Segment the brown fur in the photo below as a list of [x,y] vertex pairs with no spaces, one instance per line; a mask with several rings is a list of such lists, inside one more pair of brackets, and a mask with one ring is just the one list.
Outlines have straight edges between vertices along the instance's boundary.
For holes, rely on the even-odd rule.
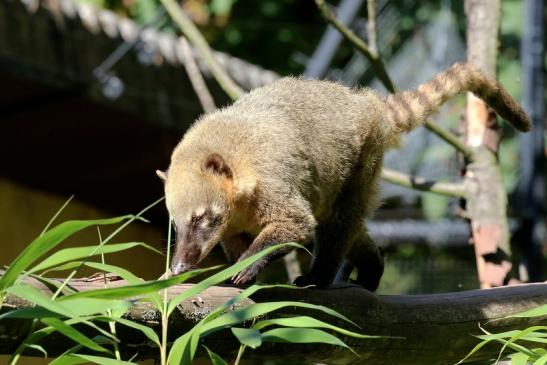
[[[336,83],[295,78],[284,78],[248,93],[231,106],[203,116],[187,132],[173,153],[165,184],[166,204],[177,228],[177,239],[173,267],[175,274],[194,267],[220,240],[230,260],[245,258],[270,245],[285,242],[307,243],[315,239],[314,259],[309,274],[299,279],[297,284],[326,286],[331,283],[345,257],[360,269],[357,282],[374,290],[384,269],[380,252],[369,238],[363,223],[364,216],[372,214],[378,203],[378,184],[382,161],[386,149],[397,144],[399,134],[419,125],[448,98],[463,91],[474,91],[519,130],[529,130],[530,122],[520,107],[500,85],[466,64],[457,64],[415,90],[384,97],[369,89],[352,90]],[[251,281],[266,264],[286,252],[277,252],[246,269],[233,279],[239,284]],[[200,253],[189,255],[188,250]]]

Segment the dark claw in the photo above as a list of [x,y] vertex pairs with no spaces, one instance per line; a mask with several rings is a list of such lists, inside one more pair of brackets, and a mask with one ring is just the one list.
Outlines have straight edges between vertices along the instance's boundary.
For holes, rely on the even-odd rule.
[[240,272],[232,277],[232,282],[236,285],[240,285],[247,284],[253,281],[259,272],[262,266],[258,263],[255,263]]
[[293,283],[295,285],[301,287],[305,287],[312,286],[318,288],[324,288],[328,287],[330,283],[325,282],[319,278],[313,275],[309,274],[305,274],[296,278]]

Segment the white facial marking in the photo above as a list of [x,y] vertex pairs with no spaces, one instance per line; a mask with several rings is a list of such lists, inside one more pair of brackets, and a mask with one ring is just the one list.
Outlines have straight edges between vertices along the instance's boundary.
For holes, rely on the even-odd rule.
[[201,220],[200,225],[201,228],[205,228],[207,227],[209,223],[209,219],[206,217],[205,217]]
[[195,211],[195,215],[198,216],[200,216],[204,214],[206,209],[205,207],[201,207],[199,208]]
[[210,208],[213,213],[215,214],[219,214],[221,212],[221,208],[220,206],[216,204],[212,204]]

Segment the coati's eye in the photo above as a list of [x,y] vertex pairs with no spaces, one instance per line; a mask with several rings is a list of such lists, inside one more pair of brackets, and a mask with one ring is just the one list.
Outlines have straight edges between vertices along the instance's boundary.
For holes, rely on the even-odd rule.
[[195,226],[203,220],[204,214],[205,213],[198,215],[193,214],[191,218],[191,223],[194,227]]

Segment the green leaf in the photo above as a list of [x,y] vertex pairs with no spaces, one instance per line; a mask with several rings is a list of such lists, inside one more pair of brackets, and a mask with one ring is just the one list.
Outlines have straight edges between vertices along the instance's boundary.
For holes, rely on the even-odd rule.
[[197,345],[199,338],[206,336],[207,334],[202,331],[204,324],[216,318],[229,307],[258,291],[263,289],[277,287],[289,288],[299,290],[303,289],[294,286],[282,285],[277,284],[275,285],[253,285],[246,289],[242,292],[227,301],[222,305],[218,307],[210,313],[204,318],[188,332],[176,340],[170,350],[168,361],[169,364],[190,364],[197,349]]
[[522,353],[516,353],[512,355],[511,356],[511,365],[527,365],[529,356]]
[[29,276],[37,280],[41,283],[43,284],[50,289],[54,288],[57,290],[62,290],[63,295],[64,294],[76,292],[72,288],[68,287],[58,280],[53,279],[37,275],[32,274]]
[[42,231],[40,235],[41,236],[46,233],[49,229],[49,228],[66,207],[71,202],[74,197],[74,195],[73,195],[69,197],[65,202],[56,212],[51,218],[46,225]]
[[136,363],[127,361],[122,361],[110,358],[90,355],[78,354],[72,354],[66,356],[67,361],[79,360],[83,360],[83,362],[66,362],[61,364],[75,364],[92,362],[92,363],[104,365],[137,365]]
[[0,292],[4,291],[14,283],[19,275],[24,270],[32,263],[62,242],[70,236],[88,227],[100,225],[112,225],[134,217],[130,215],[123,216],[109,219],[71,221],[67,221],[58,225],[37,238],[28,246],[21,253],[12,263],[6,271],[0,280]]
[[[547,354],[544,354],[542,355],[534,361],[532,365],[545,365],[547,362]],[[539,357],[539,354],[538,355]]]
[[[83,316],[106,312],[109,310],[121,310],[125,311],[133,305],[130,301],[113,299],[91,298],[80,298],[76,297],[69,300],[62,300],[63,305],[70,307],[75,316]],[[60,302],[63,297],[56,300]]]
[[72,261],[74,262],[70,262],[45,270],[41,273],[39,274],[42,276],[34,275],[32,276],[35,277],[43,277],[45,274],[57,271],[73,270],[71,269],[77,268],[86,263],[82,261]]
[[[254,329],[260,330],[268,326],[274,325],[279,326],[301,328],[322,328],[329,329],[344,335],[357,338],[365,339],[386,338],[385,336],[377,336],[365,335],[353,332],[324,322],[308,316],[296,316],[298,317],[283,318],[271,319],[260,321],[253,326]],[[397,337],[401,339],[404,337]]]
[[209,277],[170,300],[168,307],[167,314],[170,315],[177,306],[183,301],[202,292],[203,291],[214,285],[225,282],[225,281],[260,259],[272,252],[280,248],[288,246],[305,249],[303,246],[296,243],[286,243],[282,244],[276,245],[267,248],[254,255],[247,258]]
[[51,365],[74,365],[78,364],[89,363],[89,361],[85,359],[81,358],[71,355],[61,355],[53,360],[53,361],[48,364]]
[[83,262],[84,265],[107,273],[111,273],[117,275],[128,282],[130,284],[137,284],[143,282],[143,280],[132,273],[130,271],[115,265],[106,264],[95,262]]
[[534,361],[533,365],[545,365],[547,362],[547,354],[544,354],[540,357],[535,361]]
[[353,324],[355,324],[344,316],[333,310],[323,306],[306,303],[290,301],[282,301],[278,302],[255,303],[238,310],[224,314],[206,324],[203,328],[203,337],[218,330],[229,327],[247,320],[287,307],[297,307],[310,309],[320,311]]
[[63,249],[54,253],[29,270],[29,273],[32,273],[47,269],[68,262],[94,256],[119,252],[128,250],[137,247],[143,247],[160,254],[162,253],[154,248],[142,242],[130,242],[126,243],[107,244],[100,246],[96,245],[92,246],[74,247]]
[[231,330],[234,335],[239,341],[242,344],[250,347],[254,349],[258,348],[262,343],[262,339],[261,334],[258,330],[254,329],[232,327]]
[[187,280],[192,277],[207,271],[215,269],[216,267],[205,269],[200,269],[189,272],[163,280],[153,281],[130,285],[86,291],[83,291],[63,296],[58,300],[63,302],[75,299],[76,298],[90,298],[92,297],[104,299],[118,299],[136,297],[140,295],[156,292],[168,287],[178,284]]
[[196,352],[200,337],[201,329],[203,325],[203,321],[200,321],[189,331],[175,341],[171,347],[168,357],[168,365],[177,365],[182,364],[187,365],[191,364]]
[[107,300],[95,298],[75,298],[67,302],[61,302],[58,300],[53,300],[37,289],[26,285],[18,285],[8,289],[7,292],[35,304],[40,307],[22,308],[13,311],[9,311],[0,315],[0,319],[11,318],[41,318],[64,317],[72,318],[89,315],[97,313],[103,313],[109,310],[122,309],[126,309],[130,307],[131,303],[127,301],[117,300]]
[[42,307],[23,307],[25,308],[20,308],[6,312],[0,316],[0,320],[9,318],[28,319],[54,318],[65,317],[60,314],[46,309]]
[[516,314],[506,317],[509,318],[514,317],[521,318],[525,317],[527,318],[545,316],[547,316],[547,305],[542,305],[540,306],[532,309]]
[[520,339],[525,339],[526,336],[531,333],[534,333],[539,330],[546,330],[547,326],[533,326],[521,331],[519,331],[514,335],[507,341],[504,344],[502,348],[498,357],[498,361],[500,359],[502,354],[506,347],[510,346],[511,344]]
[[44,356],[44,358],[46,358],[48,357],[48,353],[47,352],[42,346],[35,344],[29,344],[25,346],[28,348],[34,349],[41,352]]
[[306,343],[323,343],[343,347],[351,350],[342,340],[322,330],[306,328],[276,328],[262,333],[262,340],[265,342],[274,342],[299,344]]
[[124,325],[140,331],[149,339],[160,347],[161,347],[161,342],[158,336],[154,330],[146,326],[132,321],[127,319],[122,318],[110,317],[98,317],[97,320],[104,322],[109,322],[113,321]]
[[[63,304],[53,300],[47,296],[37,289],[25,284],[23,284],[7,288],[6,292],[16,296],[30,302],[40,306],[52,312],[68,317],[74,317],[75,315],[73,311]],[[7,313],[0,315],[0,319],[6,318],[11,313],[7,311]]]
[[205,346],[203,346],[206,350],[213,365],[229,365],[227,362],[218,355]]
[[67,337],[71,339],[77,343],[94,351],[110,353],[110,351],[96,343],[91,339],[86,336],[75,328],[56,318],[44,318],[40,320],[48,326],[53,328]]
[[[105,264],[97,262],[87,261],[73,261],[68,263],[51,268],[41,273],[42,276],[46,273],[57,271],[71,270],[78,267],[82,266],[86,266],[92,268],[102,271],[106,273],[111,273],[116,275],[127,281],[130,284],[135,284],[143,282],[143,280],[132,273],[128,270],[115,265]],[[60,287],[61,283],[55,280],[50,284],[56,287]],[[43,277],[31,275],[38,280],[48,279]]]

